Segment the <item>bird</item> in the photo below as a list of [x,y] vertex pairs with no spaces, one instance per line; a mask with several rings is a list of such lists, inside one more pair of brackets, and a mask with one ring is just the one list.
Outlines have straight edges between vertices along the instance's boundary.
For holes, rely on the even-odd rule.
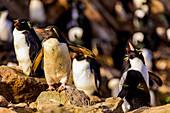
[[57,88],[59,92],[60,91],[65,89],[65,85],[69,76],[71,68],[71,58],[69,54],[70,51],[76,53],[80,53],[86,55],[90,57],[94,57],[94,54],[89,50],[84,47],[77,45],[69,44],[66,39],[61,33],[61,31],[55,26],[50,25],[43,29],[37,29],[35,30],[36,32],[41,34],[44,38],[43,42],[42,43],[43,47],[40,53],[34,61],[34,63],[32,67],[33,69],[37,69],[36,68],[43,56],[44,56],[44,67],[45,75],[47,82],[47,83],[49,86],[47,90],[55,90],[54,86],[52,86],[56,83],[61,83],[61,85]]
[[77,88],[80,90],[84,91],[87,95],[95,95],[100,97],[100,93],[99,92],[101,81],[101,77],[100,73],[99,66],[96,61],[95,58],[92,58],[82,54],[74,53],[73,58],[72,68],[73,76],[73,80],[76,87]]
[[[150,106],[150,102],[149,85],[149,79],[153,80],[154,81],[160,86],[162,85],[162,81],[158,76],[153,73],[148,71],[146,66],[145,65],[144,56],[143,58],[142,52],[137,49],[136,50],[130,42],[129,41],[129,45],[130,49],[127,48],[127,50],[128,54],[126,56],[128,57],[124,58],[128,61],[129,65],[128,68],[123,74],[120,80],[119,85],[119,92],[118,97],[120,97],[128,104],[123,104],[123,110],[126,112],[128,110],[130,111],[138,108],[144,106]],[[130,108],[127,108],[127,106],[130,106]]]
[[29,9],[29,17],[31,22],[37,24],[39,24],[41,26],[45,25],[46,20],[46,16],[44,7],[42,2],[40,1],[42,0],[30,0]]
[[68,37],[69,41],[70,41],[74,44],[82,45],[83,46],[89,49],[91,49],[91,34],[92,36],[91,30],[91,26],[89,21],[85,15],[84,12],[85,8],[85,4],[83,2],[79,1],[68,1],[68,2],[70,5],[70,17],[71,17],[69,22],[68,22],[66,27],[68,31]]
[[15,25],[14,31],[13,29],[13,34],[14,48],[17,60],[19,64],[19,66],[23,71],[26,75],[31,76],[41,76],[43,75],[43,71],[41,67],[41,64],[39,64],[35,73],[32,73],[32,64],[36,55],[40,52],[41,48],[42,48],[41,43],[33,28],[32,28],[30,23],[28,19],[22,18],[18,18],[18,19],[13,21],[15,21],[14,27]]
[[12,44],[12,37],[13,39],[12,34],[12,23],[7,17],[9,12],[8,12],[7,8],[2,6],[1,8],[0,6],[0,26],[1,24],[0,29],[0,40],[3,44],[4,43]]

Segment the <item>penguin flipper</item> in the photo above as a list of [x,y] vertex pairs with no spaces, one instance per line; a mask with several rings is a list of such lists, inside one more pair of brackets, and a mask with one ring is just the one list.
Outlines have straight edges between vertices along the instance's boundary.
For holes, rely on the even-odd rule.
[[31,74],[34,74],[43,56],[43,51],[42,48],[36,56],[33,62],[33,64],[31,68]]
[[155,74],[151,72],[147,72],[149,73],[149,78],[154,81],[160,86],[162,86],[162,81],[160,77]]
[[89,57],[94,58],[95,57],[94,53],[90,50],[82,46],[78,45],[68,44],[68,47],[71,52],[80,53]]
[[91,72],[94,74],[95,80],[95,84],[97,89],[97,93],[99,93],[99,91],[101,84],[101,76],[98,63],[97,63],[95,59],[87,58],[87,61],[91,62],[90,63]]

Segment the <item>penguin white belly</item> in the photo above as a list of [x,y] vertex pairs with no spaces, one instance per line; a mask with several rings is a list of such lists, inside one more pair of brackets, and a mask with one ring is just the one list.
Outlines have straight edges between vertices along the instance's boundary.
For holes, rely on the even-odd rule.
[[29,55],[29,47],[26,42],[25,35],[21,33],[24,31],[19,31],[15,28],[13,33],[14,39],[14,46],[17,59],[19,63],[19,65],[22,69],[25,74],[29,75],[31,70],[32,63],[30,58]]
[[90,68],[90,64],[85,60],[81,61],[76,61],[78,60],[74,59],[73,64],[73,78],[75,85],[78,89],[83,90],[86,94],[90,95],[94,93],[94,91],[98,90],[97,89],[95,83],[95,81],[94,74],[92,74],[90,69],[88,68]]
[[62,83],[66,83],[68,79],[69,73],[70,75],[71,64],[71,60],[67,46],[65,43],[59,43],[57,39],[53,38],[51,38],[47,40],[43,43],[44,55],[44,68],[46,80],[48,84],[49,85],[53,85],[53,84],[61,82]]

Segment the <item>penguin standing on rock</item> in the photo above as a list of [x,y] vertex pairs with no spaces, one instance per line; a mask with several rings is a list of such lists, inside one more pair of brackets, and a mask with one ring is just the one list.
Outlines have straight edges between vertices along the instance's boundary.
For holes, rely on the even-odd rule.
[[34,59],[40,50],[42,48],[41,43],[33,28],[31,26],[28,20],[26,19],[20,18],[16,20],[15,21],[15,25],[14,23],[15,29],[13,31],[14,43],[14,47],[16,55],[17,61],[18,59],[19,66],[23,71],[26,75],[33,76],[42,76],[43,74],[43,70],[41,68],[41,63],[40,66],[39,64],[35,73],[32,73],[32,64],[34,60]]
[[145,67],[145,62],[142,54],[141,51],[140,51],[136,49],[129,43],[130,50],[127,49],[128,53],[126,58],[124,59],[127,59],[129,64],[129,68],[124,72],[119,83],[119,91],[118,97],[124,98],[125,103],[129,104],[130,106],[130,108],[127,109],[127,105],[124,104],[123,106],[124,108],[122,109],[126,112],[129,109],[129,110],[133,110],[143,106],[150,106],[150,102],[149,85],[149,79],[150,79],[154,80],[160,87],[162,84],[162,82],[160,78],[156,75],[150,72],[148,72],[146,65]]
[[71,67],[71,59],[69,53],[68,46],[67,48],[66,40],[60,36],[60,33],[58,33],[58,29],[54,26],[49,26],[44,29],[37,29],[36,32],[39,33],[45,38],[42,44],[43,46],[43,51],[42,49],[44,56],[44,68],[45,76],[47,83],[49,86],[50,87],[46,90],[54,90],[56,89],[52,86],[56,83],[62,83],[60,87],[59,85],[58,91],[63,90],[67,87],[65,85],[68,79],[70,73]]
[[101,77],[99,67],[95,59],[87,56],[85,55],[75,53],[73,56],[74,60],[73,58],[72,70],[73,68],[73,77],[74,83],[76,87],[77,88],[84,91],[85,93],[89,95],[93,95],[100,96],[99,91],[101,81]]
[[70,59],[69,51],[73,51],[72,52],[85,54],[88,56],[93,56],[93,54],[87,49],[83,47],[76,45],[68,44],[68,43],[64,37],[62,35],[58,28],[54,26],[49,26],[44,29],[37,29],[36,32],[39,33],[45,38],[42,45],[43,45],[43,48],[40,53],[37,57],[34,62],[33,66],[36,70],[36,66],[40,63],[38,62],[42,59],[43,53],[44,55],[44,68],[46,80],[49,87],[47,90],[52,90],[56,89],[52,86],[56,83],[62,83],[60,87],[59,85],[58,91],[63,90],[66,88],[65,85],[68,79],[70,73],[71,67],[71,57]]

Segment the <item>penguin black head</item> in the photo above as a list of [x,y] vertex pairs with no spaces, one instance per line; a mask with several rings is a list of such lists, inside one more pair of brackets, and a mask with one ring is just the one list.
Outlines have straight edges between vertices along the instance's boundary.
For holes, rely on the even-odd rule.
[[83,53],[74,53],[73,57],[71,58],[76,58],[78,60],[76,61],[80,61],[88,58],[86,57],[88,56],[81,54]]
[[59,42],[62,42],[67,43],[66,39],[64,38],[59,29],[55,26],[47,26],[46,28],[42,29],[36,29],[35,32],[39,33],[46,39],[53,38],[57,38]]
[[15,22],[14,26],[15,26],[17,30],[21,31],[24,30],[28,30],[32,29],[31,25],[28,19],[20,18],[16,20],[14,20]]
[[128,59],[128,62],[130,58],[131,59],[133,60],[135,58],[139,58],[143,63],[144,65],[145,63],[144,58],[141,51],[139,50],[134,48],[130,42],[129,43],[129,48],[130,49],[126,48],[128,54],[127,54],[125,59]]

